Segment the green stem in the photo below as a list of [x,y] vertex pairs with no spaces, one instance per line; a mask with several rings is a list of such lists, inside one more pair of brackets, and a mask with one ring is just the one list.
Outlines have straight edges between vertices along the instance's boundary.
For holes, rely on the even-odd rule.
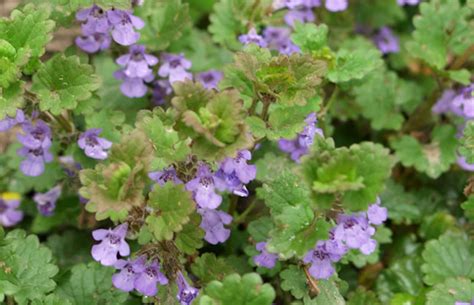
[[327,113],[333,104],[337,97],[339,93],[339,88],[337,87],[335,87],[330,97],[322,110],[320,111],[319,116],[321,118],[323,118]]
[[234,223],[234,224],[238,224],[237,225],[244,222],[251,211],[256,207],[257,201],[255,198],[253,200],[244,211],[244,212],[239,215],[239,216],[235,218]]

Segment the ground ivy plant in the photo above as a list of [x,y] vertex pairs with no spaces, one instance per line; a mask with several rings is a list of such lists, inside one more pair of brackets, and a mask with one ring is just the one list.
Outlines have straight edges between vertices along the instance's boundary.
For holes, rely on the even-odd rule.
[[175,305],[474,305],[474,123],[474,0],[462,0],[23,0],[0,20],[0,303],[8,305],[133,305],[140,304]]

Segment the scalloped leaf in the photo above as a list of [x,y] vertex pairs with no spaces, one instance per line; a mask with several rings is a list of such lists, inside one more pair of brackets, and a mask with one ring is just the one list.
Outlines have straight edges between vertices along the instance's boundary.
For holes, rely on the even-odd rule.
[[422,254],[424,261],[422,268],[424,275],[424,282],[429,285],[441,283],[447,278],[452,277],[464,277],[474,279],[474,244],[464,233],[457,233],[447,232],[438,239],[429,241],[426,245]]
[[167,240],[171,240],[173,237],[173,233],[180,232],[185,224],[189,222],[191,213],[195,210],[195,205],[190,193],[186,191],[183,185],[179,185],[169,182],[161,187],[157,185],[150,194],[148,204],[154,211],[145,219],[148,227],[158,241]]
[[222,305],[226,304],[239,305],[271,305],[275,297],[275,292],[270,284],[263,284],[262,280],[258,274],[254,273],[249,273],[241,277],[239,274],[232,274],[224,278],[223,282],[215,281],[208,284],[202,293],[199,304],[202,305]]
[[41,111],[50,111],[54,114],[59,114],[66,109],[73,109],[77,106],[79,102],[87,100],[92,97],[92,93],[100,87],[101,81],[99,77],[95,75],[92,66],[86,64],[82,64],[77,56],[66,57],[63,55],[58,54],[46,62],[33,77],[33,83],[31,91],[39,97]]
[[26,232],[22,230],[14,230],[4,237],[0,237],[0,300],[2,295],[12,296],[18,305],[24,305],[28,304],[28,300],[36,299],[51,291],[56,287],[56,282],[52,279],[58,272],[58,267],[52,263],[52,255],[50,250],[46,247],[40,244],[37,236],[33,235],[26,235]]

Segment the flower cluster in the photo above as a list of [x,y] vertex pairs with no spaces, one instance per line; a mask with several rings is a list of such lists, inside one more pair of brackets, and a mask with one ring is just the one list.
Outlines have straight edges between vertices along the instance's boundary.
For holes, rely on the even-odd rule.
[[23,133],[17,136],[19,142],[24,146],[17,151],[19,155],[26,158],[20,163],[20,168],[23,173],[28,176],[40,176],[44,171],[45,167],[45,163],[49,163],[53,160],[53,156],[49,150],[52,144],[52,135],[51,130],[45,122],[41,120],[37,120],[35,124],[31,122],[23,122],[22,127]]
[[280,139],[278,143],[280,149],[285,152],[289,154],[294,161],[298,162],[301,157],[309,152],[309,147],[313,144],[315,135],[317,134],[322,137],[323,136],[323,132],[320,128],[316,127],[317,118],[315,113],[311,113],[305,120],[306,124],[307,124],[302,132],[298,134],[296,138],[291,140],[285,139]]
[[256,265],[262,267],[270,269],[274,268],[278,259],[278,255],[273,253],[269,253],[266,249],[267,242],[260,242],[256,244],[256,250],[260,252],[261,253],[253,257],[253,260]]
[[458,301],[453,305],[474,305],[474,297],[471,302],[466,302]]
[[387,218],[387,209],[380,206],[380,200],[377,198],[377,202],[369,206],[368,211],[351,215],[339,215],[336,227],[332,229],[328,240],[318,242],[315,248],[309,251],[305,256],[303,260],[306,264],[311,264],[309,271],[312,276],[317,279],[327,279],[333,275],[335,271],[333,263],[337,262],[350,250],[357,249],[366,256],[375,251],[377,243],[372,237],[375,233],[375,226],[381,225]]
[[128,46],[137,42],[141,35],[134,30],[144,28],[144,22],[139,18],[127,11],[115,9],[106,11],[95,5],[92,7],[78,11],[76,15],[76,19],[81,22],[82,36],[76,37],[76,43],[79,48],[88,53],[94,53],[109,48],[112,39],[120,45]]
[[83,149],[85,154],[89,157],[94,159],[103,160],[107,158],[108,154],[107,150],[112,146],[112,142],[111,142],[104,138],[98,137],[102,130],[100,129],[90,129],[85,132],[81,134],[78,140],[78,146]]
[[158,74],[160,77],[167,78],[171,84],[178,81],[192,80],[193,76],[188,70],[191,68],[192,64],[189,60],[184,57],[184,54],[173,54],[167,53],[162,56],[162,64],[158,70]]
[[[205,164],[200,164],[195,178],[186,183],[186,189],[192,193],[194,199],[198,206],[198,212],[202,217],[201,227],[206,231],[205,240],[212,244],[222,243],[227,240],[230,235],[230,230],[226,229],[225,225],[231,224],[232,216],[222,211],[216,210],[222,202],[222,196],[217,192],[228,192],[241,197],[246,197],[249,193],[245,185],[256,178],[256,169],[255,165],[250,165],[246,163],[251,159],[251,154],[248,150],[238,151],[236,158],[227,158],[222,161],[218,170],[214,173],[210,170],[209,166]],[[177,179],[175,169],[168,169],[160,172],[151,173],[153,179],[159,183],[163,183],[170,180],[180,183]]]
[[0,225],[4,227],[10,227],[15,225],[19,223],[23,218],[23,212],[18,209],[20,205],[20,198],[19,194],[15,193],[4,193],[0,195]]
[[129,53],[121,56],[117,58],[116,63],[123,68],[114,73],[114,77],[123,81],[120,87],[121,91],[125,96],[133,98],[138,97],[143,97],[147,91],[147,87],[144,82],[150,83],[155,78],[152,69],[150,68],[158,63],[158,58],[152,55],[145,53],[145,47],[141,45],[134,45],[129,48]]
[[113,275],[112,280],[113,285],[117,288],[124,291],[129,292],[135,289],[136,290],[146,296],[153,296],[157,294],[158,291],[157,284],[164,285],[168,284],[168,280],[161,270],[160,266],[156,260],[148,262],[145,256],[140,256],[133,260],[119,260],[113,265],[121,271]]
[[100,243],[93,246],[91,253],[93,258],[100,263],[105,266],[114,266],[118,260],[117,255],[126,256],[130,255],[130,248],[125,239],[127,233],[128,225],[126,224],[122,224],[113,229],[99,229],[92,232],[92,235],[95,241],[100,241]]
[[36,193],[33,198],[37,206],[38,211],[44,216],[52,216],[56,207],[56,203],[59,198],[61,195],[62,190],[60,185],[58,185],[53,188],[47,192],[45,193]]

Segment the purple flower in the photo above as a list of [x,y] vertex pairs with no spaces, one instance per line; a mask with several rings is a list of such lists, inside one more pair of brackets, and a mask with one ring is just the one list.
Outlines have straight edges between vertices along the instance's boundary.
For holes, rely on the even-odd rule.
[[256,166],[247,164],[247,161],[251,160],[251,152],[247,150],[243,150],[238,152],[236,158],[226,158],[222,163],[221,167],[226,174],[230,174],[233,172],[235,172],[240,181],[246,184],[255,179],[256,175]]
[[132,45],[130,49],[129,53],[121,56],[116,60],[117,64],[125,68],[123,71],[126,76],[132,78],[145,78],[154,72],[149,67],[158,64],[158,60],[155,56],[145,53],[145,47],[141,45]]
[[249,193],[246,187],[242,182],[237,176],[235,172],[230,173],[232,174],[227,174],[220,168],[215,174],[214,178],[215,184],[217,189],[222,192],[228,191],[238,196],[243,197],[248,197]]
[[78,146],[83,149],[86,155],[87,156],[94,159],[103,160],[107,158],[108,154],[107,150],[112,146],[112,142],[109,141],[104,138],[99,137],[100,132],[101,134],[102,129],[92,128],[83,133],[79,137],[78,142]]
[[251,160],[251,153],[247,150],[238,151],[236,158],[227,158],[222,162],[218,171],[216,172],[215,177],[216,187],[221,191],[225,191],[227,190],[239,196],[244,197],[248,196],[248,189],[244,186],[256,177],[256,166],[247,164],[247,160]]
[[192,74],[186,70],[191,69],[192,63],[185,58],[183,54],[164,54],[162,60],[163,64],[159,67],[158,74],[160,77],[168,77],[171,84],[177,81],[183,81],[187,79],[192,80]]
[[30,176],[35,177],[40,176],[44,172],[45,168],[45,163],[50,163],[53,159],[53,155],[48,151],[50,150],[41,148],[41,147],[33,149],[32,148],[22,147],[17,151],[18,155],[26,158],[20,163],[20,169],[26,176]]
[[82,169],[82,167],[79,163],[74,160],[72,156],[60,156],[58,159],[63,167],[66,174],[71,177],[75,177],[77,175],[78,171]]
[[18,194],[14,193],[5,193],[0,196],[0,225],[4,227],[10,227],[15,225],[20,222],[23,218],[23,212],[18,210],[20,203],[20,198]]
[[282,54],[287,55],[291,55],[291,54],[300,52],[300,48],[291,41],[290,36],[291,32],[289,28],[283,27],[276,27],[268,26],[263,32],[263,36],[268,45],[269,49],[276,50]]
[[418,4],[420,0],[397,0],[398,5],[402,6],[405,5],[416,5]]
[[261,35],[257,34],[257,32],[255,28],[251,28],[247,34],[244,34],[239,36],[239,40],[242,44],[247,45],[253,43],[257,45],[262,48],[268,47],[266,42]]
[[368,255],[374,251],[376,246],[376,242],[370,238],[375,234],[375,229],[369,225],[368,221],[365,215],[358,213],[360,214],[348,215],[339,215],[338,220],[338,224],[334,231],[334,239],[340,241],[344,242],[347,247],[351,249],[359,249],[363,254]]
[[19,155],[26,158],[20,163],[20,168],[23,173],[28,176],[39,176],[44,172],[45,164],[50,162],[54,159],[52,155],[49,151],[49,148],[52,144],[51,135],[51,131],[48,125],[41,120],[38,120],[34,126],[31,122],[26,122],[22,124],[24,134],[18,134],[17,138],[24,146],[17,151]]
[[294,26],[297,21],[303,23],[309,22],[313,22],[315,21],[315,17],[314,13],[312,9],[307,7],[302,7],[297,9],[291,10],[289,10],[284,17],[285,23],[292,27],[294,27]]
[[301,7],[306,7],[310,8],[317,7],[321,5],[321,0],[283,0],[282,3],[283,6],[288,8],[291,9],[295,9]]
[[471,119],[474,118],[474,83],[468,86],[461,89],[458,93],[453,99],[451,103],[452,103],[452,111],[456,114],[462,116],[467,119]]
[[21,109],[17,109],[15,117],[6,116],[3,120],[0,120],[0,132],[2,132],[7,131],[15,126],[24,122],[25,121],[25,117],[23,112]]
[[332,12],[334,12],[343,11],[347,9],[348,5],[348,0],[326,0],[325,3],[325,5],[326,9]]
[[317,119],[315,113],[311,113],[305,120],[306,124],[307,124],[302,132],[298,134],[296,138],[291,140],[285,139],[279,140],[278,144],[280,149],[285,152],[290,154],[291,158],[295,161],[298,162],[301,157],[309,152],[309,147],[313,144],[315,135],[323,136],[323,133],[321,129],[316,127]]
[[176,281],[179,290],[178,291],[177,298],[181,305],[190,305],[198,295],[200,290],[196,288],[189,285],[188,283],[181,272],[179,270]]
[[93,258],[100,263],[105,266],[112,266],[117,263],[117,254],[120,254],[122,256],[127,256],[130,254],[130,250],[129,246],[125,240],[125,237],[127,233],[128,225],[125,223],[118,226],[113,229],[98,229],[92,232],[93,238],[97,241],[101,241],[100,243],[93,246],[91,253]]
[[33,199],[36,203],[38,211],[44,216],[49,216],[53,215],[56,205],[56,203],[61,194],[61,186],[59,185],[53,188],[47,192],[45,193],[36,193],[33,198]]
[[393,53],[397,53],[400,49],[398,37],[394,35],[390,28],[386,27],[382,27],[373,38],[374,42],[379,50],[384,54]]
[[308,264],[308,263],[312,264],[308,271],[314,278],[319,279],[328,279],[336,272],[332,264],[332,263],[338,261],[340,257],[332,255],[327,251],[323,243],[319,243],[316,247],[308,252],[303,259],[304,262]]
[[172,94],[173,90],[169,81],[167,80],[158,80],[153,83],[152,99],[154,104],[156,105],[160,105],[164,104],[166,100],[165,99]]
[[387,218],[387,208],[383,207],[380,206],[380,199],[378,196],[376,202],[368,207],[367,215],[368,217],[369,224],[376,225],[381,225]]
[[215,182],[214,177],[207,165],[201,165],[198,169],[197,173],[197,177],[186,184],[186,189],[193,192],[193,197],[196,202],[201,208],[214,209],[220,205],[222,201],[222,197],[215,192]]
[[146,296],[152,296],[156,295],[158,291],[157,284],[164,285],[168,284],[168,279],[161,273],[159,264],[155,259],[152,263],[145,267],[145,269],[139,274],[135,280],[134,285],[137,291],[141,293]]
[[452,101],[456,95],[456,91],[455,91],[451,89],[446,89],[448,90],[444,90],[442,96],[438,99],[436,103],[433,107],[432,110],[433,112],[438,114],[447,113],[451,111],[452,103]]
[[79,48],[88,53],[95,53],[109,48],[111,43],[111,36],[107,33],[94,33],[94,34],[83,36],[78,36],[75,41],[76,44]]
[[151,179],[157,183],[161,186],[165,185],[167,181],[171,181],[176,184],[180,184],[184,183],[177,177],[177,174],[175,168],[171,166],[161,171],[150,172],[148,175],[150,179]]
[[101,33],[103,34],[108,33],[110,25],[105,11],[101,8],[95,5],[90,8],[79,10],[76,14],[76,19],[82,22],[81,28],[84,35],[89,36],[87,35],[92,35],[97,33]]
[[222,79],[224,74],[220,71],[216,70],[208,70],[210,71],[202,72],[197,74],[196,78],[205,88],[210,89],[217,89],[217,87],[219,83]]
[[256,244],[256,248],[260,253],[260,254],[253,257],[253,260],[257,266],[264,267],[270,269],[274,268],[278,259],[278,255],[273,253],[269,253],[266,249],[266,242],[260,242]]
[[129,292],[135,289],[135,282],[139,275],[145,270],[146,256],[141,256],[134,260],[127,260],[127,261],[120,259],[113,265],[121,271],[112,276],[112,282],[115,287],[125,292]]
[[232,216],[222,211],[210,209],[198,209],[198,213],[202,216],[202,221],[200,227],[206,231],[205,240],[211,244],[215,245],[216,244],[225,242],[229,238],[230,234],[230,230],[225,228],[224,225],[229,225],[232,221]]
[[461,156],[458,156],[457,161],[457,163],[463,170],[472,172],[473,170],[474,172],[474,164],[468,163],[465,157]]
[[150,73],[147,77],[143,78],[131,78],[126,76],[123,69],[114,72],[114,76],[116,79],[123,80],[123,82],[120,87],[122,93],[126,96],[132,98],[137,98],[145,96],[148,90],[148,88],[144,82],[150,82],[154,80],[154,75]]
[[34,149],[39,148],[48,148],[52,145],[51,134],[51,130],[45,122],[41,120],[37,120],[36,124],[34,125],[30,122],[26,122],[22,125],[24,134],[18,134],[17,138],[21,144],[28,148]]
[[145,23],[139,18],[133,15],[129,12],[121,10],[112,9],[112,10],[107,11],[107,17],[110,23],[112,28],[111,33],[112,33],[112,37],[117,43],[121,45],[128,46],[136,43],[140,37],[139,33],[135,32],[135,29],[140,29],[144,27]]

